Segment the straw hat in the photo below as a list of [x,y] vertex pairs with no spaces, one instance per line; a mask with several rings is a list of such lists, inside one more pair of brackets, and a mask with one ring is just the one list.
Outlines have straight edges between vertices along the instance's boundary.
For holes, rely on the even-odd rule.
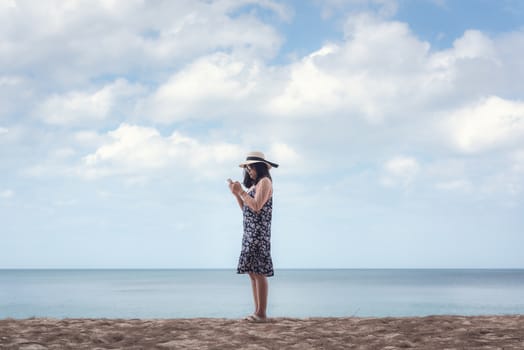
[[265,159],[265,157],[264,153],[256,151],[255,151],[247,153],[246,161],[241,163],[238,167],[245,167],[250,164],[262,162],[264,163],[270,168],[272,167],[277,168],[279,165],[275,163],[269,161]]

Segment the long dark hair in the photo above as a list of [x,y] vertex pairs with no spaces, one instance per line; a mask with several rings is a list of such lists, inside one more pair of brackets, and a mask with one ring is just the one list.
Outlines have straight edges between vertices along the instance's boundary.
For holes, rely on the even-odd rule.
[[271,175],[270,177],[269,169],[266,163],[262,162],[256,162],[258,163],[253,163],[249,165],[250,167],[255,169],[257,176],[256,180],[253,180],[249,175],[246,168],[244,168],[244,174],[243,185],[248,189],[254,185],[256,185],[262,178],[267,177],[271,180],[272,180]]

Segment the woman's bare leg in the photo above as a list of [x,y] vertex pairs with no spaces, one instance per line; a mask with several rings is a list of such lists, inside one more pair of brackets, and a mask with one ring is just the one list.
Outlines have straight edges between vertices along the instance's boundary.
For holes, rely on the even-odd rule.
[[257,304],[256,315],[261,318],[267,318],[266,308],[267,310],[268,288],[268,284],[267,277],[263,275],[254,274],[254,278],[256,287],[256,298]]
[[251,282],[253,295],[255,310],[255,312],[253,313],[257,314],[259,307],[258,295],[257,290],[257,286],[255,274],[249,273],[249,278],[250,276]]

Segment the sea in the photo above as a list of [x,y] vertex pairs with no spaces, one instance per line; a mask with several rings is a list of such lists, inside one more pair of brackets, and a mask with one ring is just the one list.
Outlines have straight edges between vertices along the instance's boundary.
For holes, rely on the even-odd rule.
[[[94,270],[0,270],[0,319],[41,317],[58,318],[144,318],[148,319],[212,317],[221,318],[239,318],[252,313],[253,309],[251,286],[248,275],[239,275],[233,270],[182,270],[178,269],[134,270],[123,269],[115,270],[102,269]],[[268,316],[273,317],[391,317],[442,315],[497,315],[524,314],[524,269],[319,269],[275,270],[275,276],[269,279],[269,295]]]

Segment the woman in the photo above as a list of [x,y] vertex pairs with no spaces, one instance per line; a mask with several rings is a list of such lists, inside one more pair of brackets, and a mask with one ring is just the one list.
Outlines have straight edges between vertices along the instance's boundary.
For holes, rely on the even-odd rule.
[[271,167],[277,168],[278,164],[267,161],[262,152],[250,152],[245,161],[238,166],[245,169],[243,184],[249,191],[244,191],[240,183],[230,181],[229,186],[243,212],[243,223],[244,231],[241,252],[238,265],[237,272],[241,274],[246,273],[250,276],[254,299],[255,311],[253,315],[247,317],[246,320],[257,322],[264,322],[267,318],[266,311],[267,307],[268,287],[267,277],[274,276],[273,266],[270,251],[271,223],[272,215],[272,181],[269,171]]

